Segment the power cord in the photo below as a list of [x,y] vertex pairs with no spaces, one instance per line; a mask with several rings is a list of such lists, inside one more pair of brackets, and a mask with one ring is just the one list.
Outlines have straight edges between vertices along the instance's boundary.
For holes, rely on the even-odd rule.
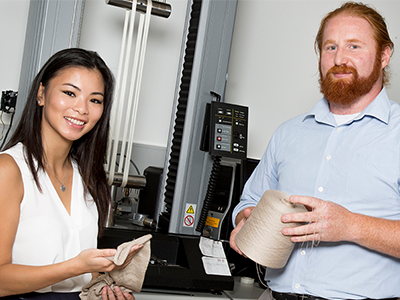
[[211,203],[213,199],[215,191],[217,181],[220,168],[221,158],[220,156],[215,156],[214,159],[213,165],[209,179],[208,187],[207,190],[205,198],[203,203],[203,207],[200,215],[198,225],[197,223],[196,231],[202,233],[206,222]]

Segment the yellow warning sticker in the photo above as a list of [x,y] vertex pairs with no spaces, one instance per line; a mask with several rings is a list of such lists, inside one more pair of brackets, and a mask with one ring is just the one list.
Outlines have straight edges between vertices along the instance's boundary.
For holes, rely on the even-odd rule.
[[194,209],[192,205],[190,205],[188,209],[186,211],[187,214],[194,214],[195,213]]
[[194,204],[186,203],[185,212],[182,224],[184,228],[185,227],[194,227],[195,219],[196,204]]
[[220,219],[213,217],[208,216],[206,220],[205,225],[213,227],[218,228],[220,220]]

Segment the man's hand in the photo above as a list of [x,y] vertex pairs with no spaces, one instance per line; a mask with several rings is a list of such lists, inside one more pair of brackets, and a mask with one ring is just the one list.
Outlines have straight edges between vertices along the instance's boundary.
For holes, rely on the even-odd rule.
[[230,247],[235,250],[239,254],[244,256],[244,255],[241,250],[237,247],[235,240],[235,238],[237,234],[243,226],[245,222],[251,214],[254,208],[255,207],[248,207],[250,208],[246,208],[237,215],[236,220],[236,225],[235,229],[231,232],[230,239]]
[[308,212],[289,214],[283,215],[281,219],[283,223],[295,222],[306,223],[305,225],[289,228],[285,228],[281,231],[283,235],[290,236],[293,242],[317,241],[323,241],[334,242],[338,241],[351,240],[351,229],[352,213],[345,208],[335,203],[311,197],[303,196],[292,196],[288,199],[293,203],[302,204],[308,209]]

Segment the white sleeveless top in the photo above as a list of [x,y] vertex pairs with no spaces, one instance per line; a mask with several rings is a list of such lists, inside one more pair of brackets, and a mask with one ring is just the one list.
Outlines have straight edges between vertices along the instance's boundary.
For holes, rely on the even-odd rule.
[[[85,201],[83,184],[77,164],[73,161],[73,179],[71,199],[71,215],[69,215],[50,180],[46,172],[39,171],[38,175],[42,193],[38,189],[23,154],[25,147],[20,143],[4,152],[13,157],[20,169],[24,187],[24,196],[20,208],[20,218],[12,253],[12,263],[35,266],[47,265],[62,262],[78,255],[82,250],[97,247],[97,239],[98,229],[97,225],[98,215],[96,205],[89,193]],[[38,292],[76,292],[81,291],[82,287],[91,280],[91,274],[86,274],[68,279],[37,291]]]

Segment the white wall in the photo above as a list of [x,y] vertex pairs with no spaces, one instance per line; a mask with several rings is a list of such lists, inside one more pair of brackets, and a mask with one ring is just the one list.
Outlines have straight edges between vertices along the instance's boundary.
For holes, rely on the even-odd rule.
[[[29,0],[0,0],[0,10],[1,14],[0,21],[0,39],[1,43],[0,54],[0,91],[11,90],[18,91],[20,71],[23,53],[26,28],[29,6]],[[3,113],[3,119],[7,125],[8,124],[10,115]],[[2,125],[0,125],[0,132],[2,129]]]
[[[314,49],[314,40],[321,20],[326,13],[340,6],[343,1],[313,0],[239,0],[229,67],[229,76],[225,101],[249,106],[249,143],[248,156],[254,158],[261,157],[274,130],[283,122],[299,114],[307,112],[322,97],[319,92],[317,59]],[[391,38],[395,45],[395,50],[391,61],[392,79],[392,85],[388,92],[390,99],[400,102],[400,73],[399,45],[400,27],[399,17],[400,7],[400,1],[375,0],[364,3],[372,3],[377,10],[385,17]]]

